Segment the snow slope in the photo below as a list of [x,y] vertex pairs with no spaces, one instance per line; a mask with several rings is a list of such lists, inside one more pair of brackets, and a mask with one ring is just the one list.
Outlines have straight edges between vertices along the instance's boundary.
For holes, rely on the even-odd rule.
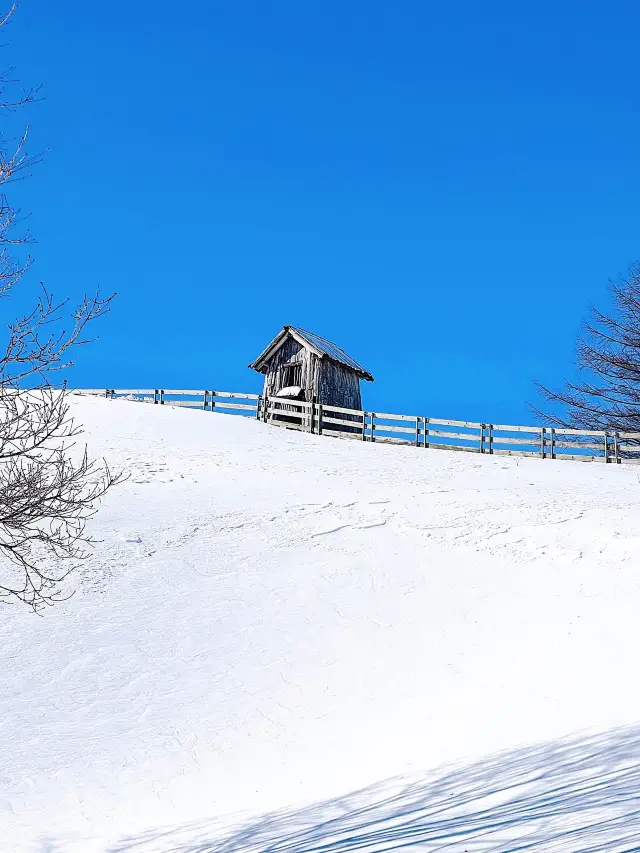
[[[545,804],[548,788],[561,780],[584,792],[587,781],[639,763],[640,482],[637,468],[568,462],[542,462],[346,442],[268,427],[239,417],[83,397],[73,404],[92,451],[132,474],[127,483],[111,491],[91,529],[102,542],[75,580],[78,592],[70,601],[38,617],[19,606],[0,606],[0,850],[21,853],[203,852],[282,849],[299,852],[328,837],[327,825],[352,839],[337,849],[386,850],[359,810],[364,804],[378,803],[375,819],[392,821],[420,794],[433,804],[444,790],[464,813],[458,794],[471,779],[475,804],[492,793],[474,826],[486,836],[491,809],[504,809],[513,775]],[[471,846],[469,838],[448,850],[509,850],[505,840],[528,833],[540,849],[587,849],[552,845],[552,815],[544,822],[529,805],[493,845]],[[591,809],[612,808],[610,794],[590,797]],[[321,803],[364,787],[382,785],[337,803]],[[270,823],[251,821],[269,810],[287,809]],[[300,826],[322,825],[324,835],[300,834]],[[566,743],[560,739],[587,731],[589,739]],[[460,813],[451,814],[450,828],[460,826]]]

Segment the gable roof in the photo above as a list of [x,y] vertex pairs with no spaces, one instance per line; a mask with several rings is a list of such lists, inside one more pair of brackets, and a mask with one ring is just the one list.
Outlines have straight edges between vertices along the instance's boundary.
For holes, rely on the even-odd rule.
[[303,346],[310,350],[319,358],[326,358],[341,364],[357,373],[359,377],[368,381],[373,381],[373,376],[338,346],[332,342],[316,334],[303,329],[290,326],[285,326],[269,345],[249,367],[262,373],[266,372],[269,360],[282,345],[289,334]]

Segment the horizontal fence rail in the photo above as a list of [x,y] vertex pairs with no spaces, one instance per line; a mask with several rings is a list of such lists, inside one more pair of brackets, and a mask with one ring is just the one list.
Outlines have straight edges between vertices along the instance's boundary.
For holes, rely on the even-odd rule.
[[324,435],[362,441],[415,446],[421,448],[550,459],[615,463],[640,462],[640,433],[578,430],[558,427],[493,424],[433,418],[425,416],[363,411],[281,397],[211,390],[173,389],[72,389],[74,394],[131,400],[158,405],[165,405],[247,416],[275,426]]

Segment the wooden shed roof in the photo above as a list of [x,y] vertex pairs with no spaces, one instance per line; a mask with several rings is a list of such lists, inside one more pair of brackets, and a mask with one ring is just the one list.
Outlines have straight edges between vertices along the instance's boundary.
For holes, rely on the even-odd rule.
[[281,347],[289,334],[302,345],[309,349],[320,358],[326,358],[341,364],[357,373],[359,377],[368,381],[373,381],[373,376],[338,346],[332,342],[316,334],[303,329],[290,326],[285,326],[269,345],[249,367],[263,373],[267,371],[269,361],[277,350]]

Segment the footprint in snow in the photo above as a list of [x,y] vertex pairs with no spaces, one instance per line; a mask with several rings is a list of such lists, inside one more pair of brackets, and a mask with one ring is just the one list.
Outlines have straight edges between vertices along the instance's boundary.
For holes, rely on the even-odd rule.
[[318,537],[332,534],[349,527],[352,525],[346,524],[342,524],[336,526],[329,529],[319,531],[311,534],[311,537],[314,538]]
[[373,522],[357,525],[356,528],[362,530],[374,528],[384,526],[387,524],[387,520],[385,519]]

